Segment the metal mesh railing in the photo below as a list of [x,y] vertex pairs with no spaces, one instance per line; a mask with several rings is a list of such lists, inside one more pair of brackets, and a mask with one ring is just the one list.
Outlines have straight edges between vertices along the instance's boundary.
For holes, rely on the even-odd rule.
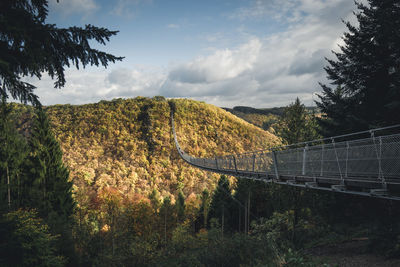
[[[362,132],[363,134],[367,133],[369,137],[355,140],[335,142],[342,137],[351,136],[354,138],[355,135],[349,135],[307,142],[290,146],[258,151],[211,158],[195,158],[188,155],[182,151],[176,138],[174,125],[172,125],[176,144],[179,152],[183,159],[195,166],[211,170],[244,173],[258,173],[273,175],[279,180],[279,176],[299,176],[322,177],[331,177],[343,179],[364,179],[375,180],[383,182],[388,179],[400,181],[400,134],[396,134],[377,136],[377,132],[385,128]],[[310,145],[310,144],[320,143],[316,145]]]

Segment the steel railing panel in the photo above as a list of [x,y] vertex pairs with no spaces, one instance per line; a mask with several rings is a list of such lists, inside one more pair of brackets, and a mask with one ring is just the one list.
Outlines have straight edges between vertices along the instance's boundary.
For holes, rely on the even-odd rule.
[[[291,146],[232,155],[228,155],[209,158],[198,158],[192,157],[187,154],[181,149],[177,140],[174,126],[172,123],[172,128],[176,145],[179,153],[182,158],[195,166],[212,170],[225,171],[232,173],[237,172],[256,173],[278,176],[282,175],[291,176],[334,177],[344,180],[349,179],[363,179],[374,180],[384,182],[386,178],[400,181],[400,134],[394,134],[383,136],[375,136],[376,130],[370,130],[370,138],[365,138],[347,141],[335,142],[335,138],[316,140],[299,144],[298,147],[291,148]],[[339,136],[342,137],[350,136],[352,135]]]

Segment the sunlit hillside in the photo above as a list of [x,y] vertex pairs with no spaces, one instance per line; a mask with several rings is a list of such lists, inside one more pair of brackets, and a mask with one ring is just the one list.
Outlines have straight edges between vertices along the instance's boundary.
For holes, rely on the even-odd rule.
[[[176,152],[171,133],[170,118],[170,105],[163,97],[147,98],[139,97],[135,99],[104,101],[95,104],[79,105],[55,105],[47,108],[57,138],[60,142],[64,152],[64,158],[71,171],[71,176],[78,191],[96,195],[104,188],[113,187],[126,196],[134,198],[146,197],[155,189],[163,196],[171,195],[172,200],[180,188],[185,195],[198,194],[205,188],[212,189],[217,181],[218,175],[192,168],[181,160]],[[237,153],[249,150],[264,148],[278,144],[279,141],[277,137],[242,120],[220,108],[197,101],[176,99],[171,101],[176,105],[175,119],[179,141],[184,149],[195,156],[211,156],[227,153]]]

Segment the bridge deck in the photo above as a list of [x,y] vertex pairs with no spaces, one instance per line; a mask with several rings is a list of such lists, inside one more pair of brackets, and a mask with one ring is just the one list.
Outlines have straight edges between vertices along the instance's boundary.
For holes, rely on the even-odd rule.
[[198,158],[192,157],[183,151],[179,144],[176,134],[173,115],[171,115],[172,129],[177,149],[183,160],[195,167],[205,170],[238,177],[294,186],[324,190],[390,199],[400,200],[400,134],[395,134],[379,136],[375,133],[380,129],[368,131],[369,137],[355,140],[336,142],[336,137],[329,139],[329,144],[324,140],[319,140],[298,144],[294,147],[282,147],[244,153],[211,158]]

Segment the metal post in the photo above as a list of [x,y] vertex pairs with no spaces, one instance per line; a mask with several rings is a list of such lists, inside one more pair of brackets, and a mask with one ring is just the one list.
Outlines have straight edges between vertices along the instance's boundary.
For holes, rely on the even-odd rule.
[[376,140],[374,134],[374,133],[375,132],[371,131],[371,137],[373,141],[377,157],[378,163],[378,179],[381,179],[382,183],[383,190],[384,189],[388,188],[387,187],[383,173],[381,166],[382,147],[382,139],[383,138],[379,137],[379,152],[376,144]]
[[215,157],[216,169],[219,170],[217,157]]
[[256,158],[255,153],[253,153],[253,159],[252,168],[252,172],[256,171],[255,170],[255,156]]
[[345,173],[345,177],[348,177],[348,164],[349,148],[349,143],[350,142],[346,141],[346,160]]
[[306,173],[306,159],[308,147],[308,145],[307,143],[303,150],[303,158],[302,171],[302,175],[305,175]]
[[324,146],[326,145],[322,144],[321,153],[321,168],[320,175],[322,178],[323,174],[323,170],[324,156]]
[[379,137],[379,152],[377,153],[378,159],[378,163],[379,173],[378,177],[382,179],[383,179],[382,171],[381,166],[381,160],[382,148],[382,144],[381,137]]
[[379,140],[380,147],[379,154],[379,168],[381,175],[382,183],[382,187],[385,189],[387,189],[387,185],[383,174],[382,167],[382,139],[380,135]]
[[[261,152],[260,157],[260,165],[263,161],[265,164],[264,163],[265,171],[265,172],[267,180],[268,180],[268,174],[269,176],[268,171],[266,160],[262,157],[264,156],[264,152]],[[262,171],[262,167],[260,166],[259,165],[259,170]]]
[[235,171],[238,172],[237,167],[235,155],[232,155],[234,163]]
[[278,165],[276,155],[276,151],[272,151],[272,153],[274,164],[275,175],[277,180],[279,180]]
[[338,168],[341,180],[342,180],[341,183],[344,184],[344,179],[342,174],[340,165],[337,152],[336,149],[335,142],[333,138],[331,138],[331,139],[333,146],[337,162],[338,166]]

